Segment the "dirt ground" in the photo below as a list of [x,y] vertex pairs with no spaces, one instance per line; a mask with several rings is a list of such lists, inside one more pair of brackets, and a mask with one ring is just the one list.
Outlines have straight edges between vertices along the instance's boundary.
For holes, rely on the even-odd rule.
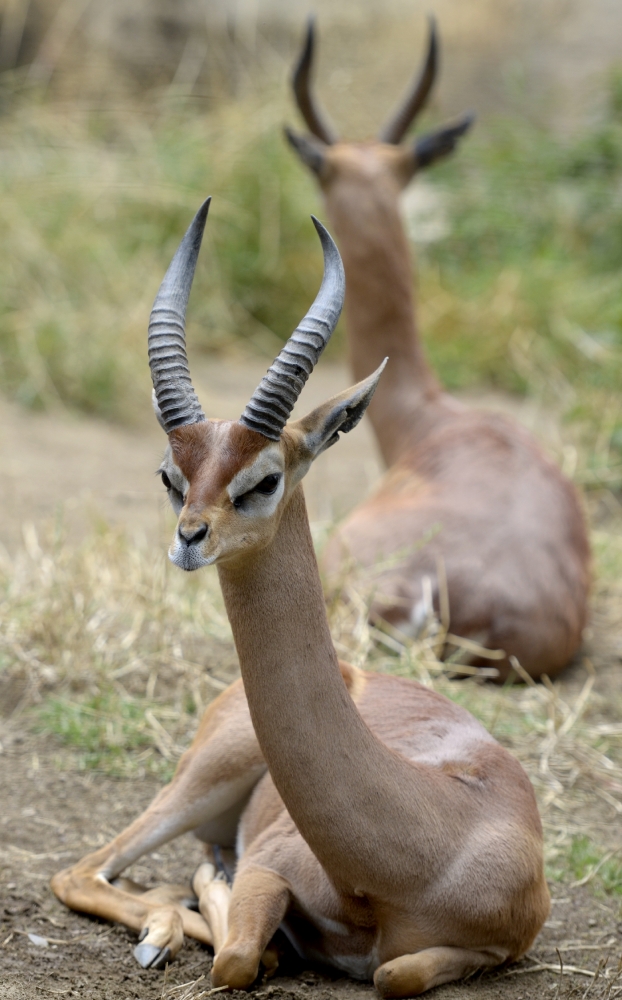
[[[68,759],[52,740],[43,740],[6,725],[0,732],[3,749],[0,770],[0,885],[0,995],[7,1000],[22,1000],[49,995],[78,996],[109,1000],[148,1000],[163,997],[175,986],[208,976],[211,963],[210,951],[190,940],[166,973],[141,969],[132,957],[133,937],[125,929],[67,911],[53,896],[47,884],[52,873],[102,844],[133,819],[157,791],[159,785],[152,780],[120,781],[63,769]],[[527,962],[459,984],[438,988],[434,995],[443,1000],[476,996],[479,1000],[537,998],[557,989],[559,976],[551,972],[528,973],[532,964],[559,964],[555,948],[559,948],[565,964],[594,971],[600,958],[609,955],[613,965],[622,952],[622,920],[617,903],[594,899],[587,887],[571,888],[554,885],[552,913]],[[271,996],[305,1000],[352,1000],[375,995],[372,987],[293,964],[254,994],[260,1000]],[[143,882],[186,882],[202,858],[201,846],[189,835],[149,856],[133,869],[133,877]],[[46,940],[47,944],[33,944],[27,934]],[[196,987],[209,988],[209,979]],[[580,977],[586,988],[590,978]]]
[[[209,988],[210,953],[189,941],[166,973],[142,970],[132,958],[133,937],[122,928],[69,912],[55,900],[47,884],[51,875],[117,834],[150,800],[159,787],[153,779],[123,781],[75,770],[74,758],[53,739],[37,736],[10,719],[0,722],[0,997],[15,1000],[58,995],[120,1000],[183,997],[186,991],[174,988],[197,980],[196,993]],[[122,525],[160,544],[171,527],[162,507],[160,486],[153,475],[165,441],[157,426],[131,432],[80,417],[26,414],[5,402],[0,402],[0,456],[6,481],[0,499],[0,542],[10,551],[20,547],[23,523],[42,524],[60,512],[78,540],[98,516]],[[558,948],[565,965],[593,973],[603,957],[614,968],[622,956],[622,915],[619,902],[595,897],[589,887],[554,884],[552,914],[528,959],[516,966],[436,989],[434,997],[522,1000],[544,996],[581,997],[592,983],[590,998],[610,996],[582,972],[560,978],[556,971],[528,972],[533,965],[559,967]],[[308,479],[307,492],[312,521],[326,521],[343,512],[369,490],[380,470],[369,427],[364,427],[319,461]],[[256,998],[338,1000],[374,995],[372,987],[292,964],[253,994]],[[218,361],[196,381],[207,413],[237,417],[266,366],[261,362],[232,367]],[[187,881],[201,859],[200,845],[188,836],[149,856],[131,872],[141,882]],[[303,411],[350,383],[342,366],[321,366],[304,394]],[[556,427],[529,404],[500,401],[559,451]],[[607,683],[622,683],[622,673],[606,669]]]

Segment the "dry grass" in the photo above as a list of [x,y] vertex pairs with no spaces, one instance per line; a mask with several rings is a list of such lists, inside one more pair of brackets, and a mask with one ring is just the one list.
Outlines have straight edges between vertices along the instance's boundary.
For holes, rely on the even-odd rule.
[[[1,567],[0,613],[6,624],[0,639],[0,688],[6,712],[25,713],[37,726],[55,734],[74,751],[75,766],[129,776],[151,771],[166,778],[192,735],[203,708],[238,672],[215,570],[187,578],[170,566],[163,551],[142,551],[118,533],[103,529],[74,551],[52,535],[42,542],[31,526],[25,530],[25,548],[13,561],[5,557]],[[536,788],[546,832],[546,857],[551,877],[593,882],[605,890],[622,894],[622,857],[617,852],[622,809],[622,690],[619,683],[606,696],[588,657],[564,681],[501,687],[482,683],[482,674],[494,672],[494,657],[487,668],[461,680],[451,679],[456,670],[473,673],[473,668],[458,666],[473,650],[456,638],[451,663],[437,658],[447,637],[439,624],[431,619],[427,633],[415,643],[368,625],[365,601],[352,591],[350,603],[334,602],[331,606],[332,631],[340,654],[361,666],[413,677],[469,708],[521,761]],[[596,626],[602,645],[621,608],[622,533],[601,530],[596,536],[600,575],[596,595]]]
[[[610,956],[601,958],[595,971],[565,962],[560,950],[557,950],[557,960],[556,964],[534,961],[509,971],[506,976],[526,974],[543,971],[557,973],[559,978],[555,991],[555,1000],[610,1000],[610,998],[619,996],[622,992],[622,960],[610,962]],[[194,1000],[191,994],[186,1000]]]
[[210,988],[208,979],[204,974],[195,980],[177,986],[165,987],[162,992],[162,1000],[204,1000],[209,997],[228,989],[227,987]]
[[32,525],[25,529],[25,550],[14,560],[5,559],[2,566],[2,615],[5,625],[0,640],[0,666],[6,711],[17,713],[36,704],[38,724],[57,733],[69,745],[75,747],[79,767],[97,767],[116,774],[139,774],[149,769],[166,776],[189,738],[204,707],[231,679],[235,656],[215,574],[205,574],[203,580],[186,579],[172,570],[163,551],[153,554],[133,548],[122,535],[106,530],[95,534],[76,551],[51,538],[42,548]]

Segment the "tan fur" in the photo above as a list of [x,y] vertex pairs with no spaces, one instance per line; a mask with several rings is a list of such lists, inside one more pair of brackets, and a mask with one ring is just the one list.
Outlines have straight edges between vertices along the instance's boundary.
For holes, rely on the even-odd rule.
[[[408,679],[362,672],[337,660],[330,636],[300,479],[332,425],[330,404],[286,428],[279,445],[263,442],[270,463],[282,465],[284,481],[280,500],[270,516],[236,509],[226,488],[244,470],[263,469],[255,435],[236,424],[206,422],[172,434],[164,465],[172,482],[183,474],[189,486],[177,529],[188,534],[202,523],[210,529],[192,544],[206,560],[218,551],[217,567],[243,675],[207,709],[191,748],[182,758],[173,779],[141,817],[111,843],[53,878],[53,890],[67,905],[148,932],[136,951],[141,962],[169,960],[181,946],[181,932],[218,945],[212,973],[213,986],[249,987],[257,976],[262,958],[272,970],[276,959],[268,944],[280,924],[303,956],[332,964],[358,978],[373,979],[383,997],[414,996],[439,983],[524,955],[548,914],[549,898],[543,872],[542,833],[533,790],[520,765],[462,707]],[[211,843],[237,843],[237,868],[232,890],[213,882],[214,867],[203,865],[194,879],[201,913],[192,913],[181,904],[179,886],[153,894],[114,880],[141,855],[190,830]]]
[[[376,593],[371,613],[412,635],[421,625],[424,578],[431,580],[435,610],[439,613],[439,562],[447,579],[451,632],[506,651],[508,658],[496,663],[504,680],[510,669],[509,656],[516,656],[532,677],[560,672],[579,647],[587,613],[590,553],[583,514],[574,488],[526,431],[499,413],[471,411],[443,392],[427,363],[419,340],[413,299],[410,255],[399,211],[399,194],[418,167],[411,148],[382,145],[380,142],[340,143],[323,148],[319,180],[346,270],[346,321],[352,368],[357,378],[374,369],[386,355],[390,359],[368,411],[388,472],[373,495],[355,509],[337,529],[325,552],[325,569],[335,581],[351,563],[361,571],[366,588],[372,580]],[[373,567],[388,561],[392,567],[378,576]]]

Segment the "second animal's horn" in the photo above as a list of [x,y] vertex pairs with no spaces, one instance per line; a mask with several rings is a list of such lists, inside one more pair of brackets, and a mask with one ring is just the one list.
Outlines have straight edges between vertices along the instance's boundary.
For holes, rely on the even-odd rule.
[[315,29],[314,18],[310,17],[308,21],[307,31],[303,48],[292,77],[292,84],[296,101],[300,111],[311,133],[326,144],[331,145],[338,141],[337,135],[325,119],[318,106],[312,93],[310,80],[314,51],[314,33]]
[[422,109],[427,101],[435,80],[438,64],[438,42],[435,19],[430,15],[429,27],[428,52],[420,75],[394,115],[378,134],[379,141],[391,144],[399,144],[413,121]]
[[291,336],[253,394],[240,419],[243,424],[273,440],[278,440],[302,389],[334,330],[342,310],[345,293],[345,277],[341,258],[334,242],[327,231],[318,220],[312,217],[321,242],[324,254],[324,275],[318,295],[307,314]]

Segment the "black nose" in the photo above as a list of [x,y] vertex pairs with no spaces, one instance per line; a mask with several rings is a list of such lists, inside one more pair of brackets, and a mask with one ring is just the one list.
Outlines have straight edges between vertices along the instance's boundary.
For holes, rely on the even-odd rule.
[[190,528],[185,531],[180,527],[178,527],[178,535],[181,541],[188,546],[199,543],[207,536],[208,530],[208,525],[204,523],[201,527],[195,530],[190,529]]

